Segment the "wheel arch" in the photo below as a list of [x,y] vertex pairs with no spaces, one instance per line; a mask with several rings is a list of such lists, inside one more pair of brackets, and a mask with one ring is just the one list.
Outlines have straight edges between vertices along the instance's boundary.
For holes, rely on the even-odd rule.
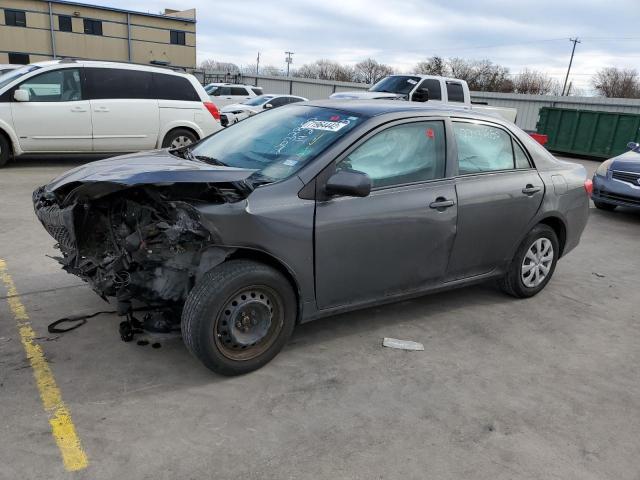
[[283,274],[292,287],[298,307],[296,323],[300,323],[302,316],[302,293],[299,284],[290,268],[286,264],[276,257],[264,251],[260,250],[245,248],[237,248],[227,256],[226,261],[237,259],[243,259],[255,261],[270,266]]
[[546,225],[553,229],[556,234],[558,238],[559,246],[560,250],[559,254],[559,258],[562,257],[566,243],[567,237],[567,228],[565,222],[560,217],[556,216],[549,216],[542,219],[537,223]]
[[195,137],[197,141],[203,138],[202,133],[195,125],[174,124],[166,129],[163,134],[159,136],[159,141],[158,148],[162,148],[166,138],[169,135],[176,130],[186,130],[192,133]]

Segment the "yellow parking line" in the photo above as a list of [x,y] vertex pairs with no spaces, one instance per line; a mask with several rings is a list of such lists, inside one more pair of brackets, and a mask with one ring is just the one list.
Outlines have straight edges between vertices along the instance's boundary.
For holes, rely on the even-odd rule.
[[32,327],[24,305],[21,301],[12,278],[9,273],[6,262],[0,258],[0,280],[5,286],[7,290],[7,301],[16,321],[23,347],[32,368],[43,406],[48,415],[52,433],[60,451],[65,468],[69,471],[77,471],[88,467],[88,460],[82,446],[71,417],[70,411],[63,401],[61,394],[49,365],[40,346],[35,341],[36,335]]

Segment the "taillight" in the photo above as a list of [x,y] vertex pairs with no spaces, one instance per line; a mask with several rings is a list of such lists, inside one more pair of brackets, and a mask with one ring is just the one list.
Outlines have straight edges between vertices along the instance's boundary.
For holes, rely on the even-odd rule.
[[591,179],[586,179],[588,180],[585,180],[584,184],[585,192],[586,190],[588,196],[591,197],[593,192],[593,183]]
[[217,107],[211,102],[203,102],[204,105],[209,112],[215,119],[219,121],[220,119],[220,113]]

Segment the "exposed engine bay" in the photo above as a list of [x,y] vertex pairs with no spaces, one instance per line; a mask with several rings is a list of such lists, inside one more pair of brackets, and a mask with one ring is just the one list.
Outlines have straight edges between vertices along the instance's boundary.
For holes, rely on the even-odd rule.
[[53,192],[43,187],[34,192],[33,198],[36,215],[50,235],[58,242],[56,246],[62,255],[56,259],[66,271],[84,279],[104,299],[115,297],[118,302],[118,312],[122,315],[130,315],[132,301],[140,302],[149,307],[173,312],[178,319],[181,306],[198,277],[225,259],[231,250],[218,248],[213,234],[202,225],[199,212],[194,206],[200,203],[214,203],[236,202],[246,198],[250,190],[241,183],[181,183],[165,186],[152,185],[130,186],[106,182],[69,184]]

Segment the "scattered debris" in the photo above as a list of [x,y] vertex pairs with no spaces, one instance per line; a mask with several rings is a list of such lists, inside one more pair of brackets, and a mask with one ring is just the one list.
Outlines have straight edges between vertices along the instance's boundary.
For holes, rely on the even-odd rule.
[[383,346],[386,347],[406,350],[415,351],[424,351],[424,347],[423,344],[416,342],[385,337],[383,340]]
[[157,349],[161,348],[161,344],[157,342],[152,344],[152,348]]
[[592,274],[599,278],[605,278],[606,276],[606,275],[595,272],[592,272]]
[[149,344],[149,341],[145,340],[138,340],[137,343],[137,345],[141,346],[145,346]]

